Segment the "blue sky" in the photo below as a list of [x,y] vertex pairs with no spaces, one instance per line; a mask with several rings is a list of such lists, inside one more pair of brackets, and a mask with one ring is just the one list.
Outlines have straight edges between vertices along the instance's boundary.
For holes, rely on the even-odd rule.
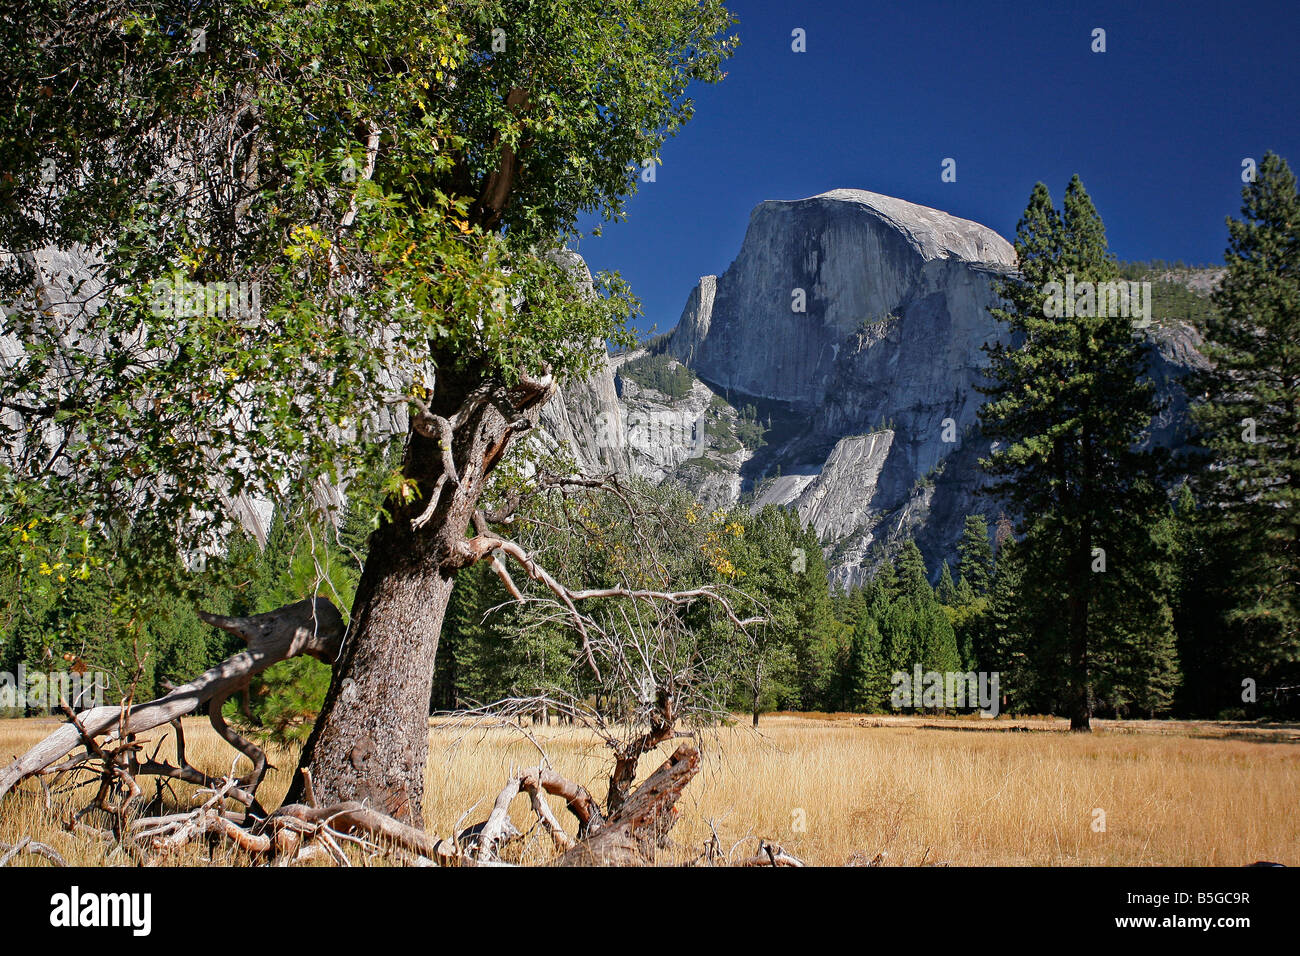
[[[578,248],[593,269],[620,271],[644,304],[640,327],[672,328],[697,277],[725,270],[738,251],[751,208],[763,199],[799,199],[838,187],[863,188],[903,198],[984,223],[1010,239],[1035,181],[1045,181],[1058,205],[1070,176],[1078,171],[1105,221],[1112,250],[1121,258],[1221,262],[1226,240],[1224,217],[1240,210],[1241,161],[1273,149],[1300,170],[1300,8],[1294,0],[1074,2],[1039,0],[878,3],[732,0],[741,45],[722,84],[695,88],[696,116],[662,151],[662,165],[628,205],[628,222],[605,225],[604,236],[583,238]],[[1091,52],[1093,28],[1106,29],[1106,53]],[[956,159],[956,182],[940,182],[941,162]],[[793,29],[806,30],[806,53],[791,51]]]

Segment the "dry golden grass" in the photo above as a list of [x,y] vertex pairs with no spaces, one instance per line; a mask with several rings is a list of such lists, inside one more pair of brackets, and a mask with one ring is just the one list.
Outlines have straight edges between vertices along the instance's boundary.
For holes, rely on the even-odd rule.
[[[1243,865],[1262,858],[1300,866],[1300,736],[1295,728],[1184,722],[1102,722],[1094,735],[1070,735],[1053,719],[1010,722],[828,716],[775,715],[765,718],[757,735],[745,725],[719,731],[706,738],[704,769],[683,795],[670,860],[691,860],[715,827],[724,850],[753,851],[756,836],[774,839],[808,862],[830,865],[869,860],[884,851],[886,865]],[[508,730],[465,731],[434,721],[424,809],[428,829],[441,835],[483,818],[512,767],[536,765],[540,756],[533,744]],[[105,863],[103,847],[59,831],[29,783],[23,797],[0,804],[0,841],[11,842],[25,834],[52,844],[73,863]],[[554,726],[532,730],[558,771],[581,781],[602,800],[610,762],[607,752],[585,733]],[[186,722],[191,763],[212,770],[228,768],[231,752],[200,719]],[[0,756],[21,752],[53,726],[41,721],[0,721]],[[259,796],[274,807],[287,786],[294,755],[280,752]],[[536,833],[514,855],[528,862],[549,857],[549,842]],[[516,824],[529,827],[526,800],[515,805]],[[204,851],[192,849],[174,862],[204,863]],[[1105,810],[1105,832],[1094,831],[1095,808]],[[561,804],[552,799],[557,815],[569,825]],[[642,771],[649,773],[657,761],[645,758]],[[1014,725],[1033,732],[1007,732]]]

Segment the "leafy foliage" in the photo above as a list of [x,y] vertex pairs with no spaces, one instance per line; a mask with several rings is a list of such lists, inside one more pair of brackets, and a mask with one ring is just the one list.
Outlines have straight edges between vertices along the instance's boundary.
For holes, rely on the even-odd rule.
[[[215,559],[230,531],[228,508],[245,496],[306,507],[321,482],[394,488],[382,456],[405,397],[426,394],[434,375],[512,381],[523,375],[583,376],[608,340],[627,342],[622,321],[636,309],[625,285],[615,276],[595,276],[595,294],[552,253],[586,213],[619,218],[639,168],[690,115],[689,82],[715,79],[732,42],[722,6],[671,0],[648,19],[633,0],[421,4],[398,0],[363,3],[284,0],[203,5],[22,0],[4,13],[6,50],[13,55],[0,97],[0,226],[8,253],[0,291],[17,306],[2,326],[24,346],[0,383],[5,442],[17,452],[0,475],[4,530],[32,521],[45,498],[77,505],[56,515],[68,534],[132,527],[132,561],[179,584],[176,539]],[[33,251],[49,246],[85,249],[93,272],[79,312],[55,323],[38,295]],[[258,288],[256,315],[234,313],[213,289],[252,288]],[[493,179],[514,170],[526,152],[527,169],[503,200]]]

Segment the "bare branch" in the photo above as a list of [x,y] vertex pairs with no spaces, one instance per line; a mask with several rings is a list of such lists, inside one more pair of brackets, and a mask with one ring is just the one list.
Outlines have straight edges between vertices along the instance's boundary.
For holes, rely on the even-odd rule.
[[[268,613],[246,618],[222,617],[199,612],[201,619],[236,634],[248,643],[248,648],[160,698],[125,709],[115,706],[92,708],[63,725],[0,773],[0,799],[20,781],[42,771],[63,757],[83,741],[96,750],[98,757],[112,763],[95,739],[106,734],[105,744],[125,740],[129,737],[172,722],[201,705],[243,685],[249,677],[288,657],[306,654],[331,663],[337,655],[343,635],[342,617],[331,602],[318,596]],[[170,773],[180,779],[189,779],[178,772]],[[150,767],[151,772],[160,772],[161,768]]]
[[21,854],[26,854],[43,857],[58,867],[64,867],[68,865],[65,859],[56,851],[46,844],[33,841],[31,837],[24,837],[16,844],[11,845],[0,841],[0,868],[4,867],[16,857]]

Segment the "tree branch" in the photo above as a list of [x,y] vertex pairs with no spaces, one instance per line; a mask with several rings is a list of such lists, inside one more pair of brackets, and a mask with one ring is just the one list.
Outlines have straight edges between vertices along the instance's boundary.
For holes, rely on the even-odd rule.
[[109,706],[94,708],[79,715],[75,721],[63,725],[15,761],[0,776],[0,799],[21,780],[41,772],[83,742],[98,749],[95,738],[107,734],[106,744],[174,721],[202,704],[238,688],[251,676],[284,659],[306,653],[331,664],[340,650],[344,627],[341,615],[328,599],[317,597],[252,617],[224,617],[198,612],[200,619],[242,637],[249,647],[160,698],[128,708]]

